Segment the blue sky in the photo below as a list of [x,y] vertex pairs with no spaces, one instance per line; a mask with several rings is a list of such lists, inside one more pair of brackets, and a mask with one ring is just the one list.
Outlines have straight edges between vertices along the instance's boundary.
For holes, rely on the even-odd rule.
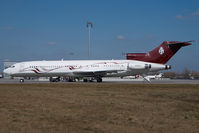
[[[190,69],[199,71],[199,44],[199,0],[166,0],[112,0],[31,0],[0,0],[0,61],[6,60],[15,61],[41,60],[80,59],[88,59],[88,30],[86,27],[87,20],[93,22],[93,27],[91,30],[91,55],[92,59],[124,59],[121,53],[134,52],[147,52],[156,47],[164,41],[184,41],[195,40],[192,46],[181,49],[168,63],[168,64],[172,65],[173,71],[182,71],[185,67]],[[1,65],[0,70],[3,70]]]

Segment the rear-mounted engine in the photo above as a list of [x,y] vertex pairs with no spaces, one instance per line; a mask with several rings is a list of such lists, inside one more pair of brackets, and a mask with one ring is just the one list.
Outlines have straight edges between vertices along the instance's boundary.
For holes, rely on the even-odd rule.
[[150,69],[151,68],[151,64],[145,64],[145,69]]
[[165,69],[168,70],[166,69],[171,69],[171,65],[165,65]]

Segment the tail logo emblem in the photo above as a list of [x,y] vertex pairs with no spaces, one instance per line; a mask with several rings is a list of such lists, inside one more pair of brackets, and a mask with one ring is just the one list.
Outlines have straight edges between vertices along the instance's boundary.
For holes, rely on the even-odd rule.
[[164,50],[163,47],[160,47],[159,52],[160,55],[164,54]]

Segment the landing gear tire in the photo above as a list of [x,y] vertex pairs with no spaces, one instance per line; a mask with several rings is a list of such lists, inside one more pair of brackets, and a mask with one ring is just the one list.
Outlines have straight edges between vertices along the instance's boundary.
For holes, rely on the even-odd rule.
[[70,82],[76,82],[76,79],[75,78],[71,78],[67,81]]
[[73,82],[73,80],[71,79],[69,79],[68,82]]
[[102,78],[97,78],[97,82],[102,82]]
[[24,79],[20,79],[20,83],[23,83],[24,81]]
[[88,82],[88,79],[83,79],[83,82]]
[[49,81],[52,82],[59,82],[60,81],[60,77],[56,78],[54,78],[50,77]]

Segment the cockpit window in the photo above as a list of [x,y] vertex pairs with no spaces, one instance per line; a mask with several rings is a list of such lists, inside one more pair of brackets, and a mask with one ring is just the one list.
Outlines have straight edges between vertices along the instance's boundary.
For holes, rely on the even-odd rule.
[[12,68],[16,67],[14,66],[14,65],[10,67]]

